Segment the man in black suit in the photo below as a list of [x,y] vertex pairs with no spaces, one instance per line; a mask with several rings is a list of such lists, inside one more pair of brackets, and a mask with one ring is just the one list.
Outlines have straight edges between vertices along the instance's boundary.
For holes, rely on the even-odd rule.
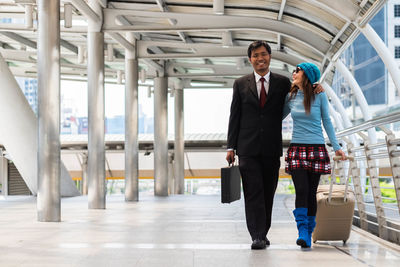
[[228,133],[228,150],[226,158],[228,162],[235,162],[235,150],[239,158],[239,167],[242,179],[245,202],[246,223],[253,241],[251,249],[263,249],[270,244],[267,234],[271,224],[271,216],[274,196],[278,181],[280,164],[280,158],[282,154],[282,138],[281,134],[283,109],[286,96],[291,88],[291,81],[286,77],[270,72],[269,68],[271,57],[271,49],[266,41],[254,41],[248,48],[248,58],[255,72],[235,80],[233,87],[233,96],[231,106]]

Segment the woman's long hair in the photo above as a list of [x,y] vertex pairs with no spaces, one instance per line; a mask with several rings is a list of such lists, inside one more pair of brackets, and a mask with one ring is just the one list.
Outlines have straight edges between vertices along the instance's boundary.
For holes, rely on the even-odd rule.
[[[303,71],[303,76],[302,85],[304,97],[303,103],[305,110],[306,114],[310,114],[311,104],[314,101],[315,97],[314,90],[313,86]],[[293,83],[290,90],[290,94],[289,101],[296,96],[299,89],[298,86]]]

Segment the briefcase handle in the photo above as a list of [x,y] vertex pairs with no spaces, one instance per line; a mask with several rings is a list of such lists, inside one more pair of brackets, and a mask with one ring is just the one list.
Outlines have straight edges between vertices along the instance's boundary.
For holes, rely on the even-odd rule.
[[[331,178],[329,191],[328,202],[331,202],[333,187],[333,182],[335,179],[335,184],[336,182],[336,177],[335,172],[336,160],[337,162],[342,160],[342,157],[340,156],[334,156],[332,157],[333,161],[331,172]],[[346,181],[346,183],[344,195],[344,202],[346,202],[347,198],[348,186],[349,180],[349,176],[348,174]],[[345,156],[345,160],[354,161],[354,157],[350,156]]]

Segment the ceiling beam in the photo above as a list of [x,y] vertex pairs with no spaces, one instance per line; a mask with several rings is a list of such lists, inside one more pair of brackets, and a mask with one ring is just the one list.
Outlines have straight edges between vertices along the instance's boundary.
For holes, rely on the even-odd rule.
[[281,3],[280,9],[278,15],[277,20],[282,20],[283,12],[286,4],[286,0],[282,0]]
[[[157,5],[162,12],[169,12],[169,10],[164,0],[156,0]],[[180,31],[177,32],[180,38],[181,38],[183,42],[193,43],[193,42],[190,38],[186,36],[186,34]],[[177,23],[176,20],[172,19],[168,19],[168,20],[171,25],[175,25]]]
[[79,12],[83,14],[86,18],[91,20],[96,23],[101,23],[101,16],[94,11],[84,0],[70,0],[70,1]]
[[[141,58],[162,59],[185,58],[210,58],[215,57],[219,58],[226,57],[247,57],[247,46],[235,46],[228,49],[222,47],[218,44],[203,44],[197,43],[189,44],[178,42],[167,42],[145,41],[137,41],[137,47],[138,57]],[[300,63],[306,61],[311,61],[320,66],[320,62],[316,62],[310,58],[302,57],[274,50],[272,53],[272,59],[281,61],[289,64],[295,66]],[[187,50],[187,53],[173,53],[151,54],[147,51],[149,47],[164,47],[181,48]],[[190,52],[191,49],[197,52]]]
[[[285,22],[272,19],[257,17],[235,16],[223,16],[204,14],[196,14],[165,12],[157,12],[130,10],[104,9],[104,16],[105,20],[104,25],[104,31],[122,31],[145,32],[161,32],[192,31],[204,32],[213,31],[224,31],[228,30],[235,31],[258,32],[279,33],[288,38],[291,38],[314,50],[317,54],[324,55],[329,48],[329,41],[316,34],[301,27]],[[172,18],[177,20],[177,25],[171,25],[149,24],[145,25],[119,25],[115,24],[115,18],[121,14],[135,17],[144,17],[157,19],[162,18],[167,19]]]
[[[0,32],[0,34],[1,34],[9,38],[26,46],[30,47],[34,49],[37,49],[37,42],[31,40],[27,38],[13,32],[8,32],[4,31],[6,32]],[[78,54],[78,47],[69,42],[65,40],[61,39],[60,41],[60,45],[65,48],[76,54]]]

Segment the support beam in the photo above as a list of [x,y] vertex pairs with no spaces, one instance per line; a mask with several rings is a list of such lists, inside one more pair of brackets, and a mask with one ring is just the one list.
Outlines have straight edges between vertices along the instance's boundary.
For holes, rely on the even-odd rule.
[[71,43],[65,40],[61,39],[60,41],[60,45],[65,48],[76,54],[78,54],[78,47]]
[[[343,76],[348,83],[349,85],[352,89],[362,112],[364,120],[366,121],[372,119],[372,117],[368,104],[362,91],[358,83],[353,76],[346,66],[340,61],[342,60],[337,60],[335,64],[336,67]],[[371,145],[376,143],[376,133],[375,128],[372,128],[368,130],[370,141]]]
[[[243,16],[222,16],[206,14],[201,14],[169,12],[160,12],[114,9],[104,9],[104,15],[105,21],[103,28],[105,32],[119,32],[123,31],[136,32],[175,32],[179,31],[186,32],[191,32],[228,31],[250,31],[254,32],[279,33],[283,36],[294,40],[307,47],[318,55],[323,56],[327,53],[330,47],[330,43],[319,35],[306,30],[302,28],[284,21],[259,17]],[[142,17],[154,19],[175,19],[178,23],[174,25],[161,25],[156,23],[143,25],[117,25],[116,20],[120,15]],[[198,20],[202,22],[200,26]],[[195,15],[196,19],[192,19]]]
[[168,129],[167,122],[168,124],[167,108],[168,86],[168,77],[158,77],[154,79],[154,192],[156,196],[168,196]]
[[175,194],[184,194],[184,91],[182,82],[175,84],[174,98],[175,102],[175,130],[174,153],[174,185]]
[[[138,58],[143,59],[151,58],[152,59],[162,59],[185,58],[201,58],[224,57],[242,57],[247,55],[247,50],[248,46],[236,46],[226,49],[217,44],[191,43],[156,41],[137,41]],[[279,60],[290,65],[295,66],[301,62],[308,61],[315,63],[316,65],[320,66],[319,62],[316,62],[311,59],[273,50],[272,52],[274,60]],[[191,49],[197,52],[191,53],[156,53],[152,54],[148,52],[149,48],[156,47],[165,47],[180,48],[188,50]]]
[[67,28],[71,28],[72,26],[72,5],[69,3],[65,3],[64,6],[64,27]]
[[[138,71],[139,71],[137,58],[135,52],[127,50],[125,52],[125,201],[139,201],[139,184],[138,180],[139,174],[139,170],[138,163],[139,165],[138,128]],[[131,43],[135,44],[135,39],[132,33],[127,33],[127,38]]]
[[[4,31],[6,32],[0,32],[0,34],[1,34],[13,40],[25,45],[34,49],[37,49],[37,43],[16,33],[12,32]],[[65,48],[77,54],[78,54],[78,47],[67,41],[62,39],[60,39],[60,45]]]
[[214,14],[220,15],[224,15],[224,0],[213,0],[213,10]]
[[37,48],[37,43],[16,33],[8,31],[2,31],[4,32],[0,32],[0,34],[1,34],[9,38],[22,44],[32,48],[35,49]]
[[280,9],[278,15],[277,20],[282,20],[283,12],[286,4],[286,0],[282,0],[281,3]]
[[222,33],[222,47],[227,48],[231,47],[233,46],[233,42],[232,33],[231,31],[226,31]]
[[[105,159],[104,130],[105,129],[104,118],[105,113],[104,98],[104,33],[98,31],[102,27],[91,20],[88,20],[88,84],[88,205],[89,209],[105,209],[106,205],[105,198],[106,191],[105,176]],[[96,0],[89,0],[90,7],[101,13],[101,8]]]
[[32,4],[29,4],[25,5],[25,24],[26,28],[30,29],[33,28],[33,6]]
[[394,57],[390,52],[388,48],[379,36],[371,26],[368,24],[364,27],[359,28],[364,35],[368,40],[374,48],[384,63],[389,72],[392,79],[394,83],[398,93],[400,96],[400,72],[399,67]]
[[[335,63],[337,68],[342,74],[351,87],[357,98],[360,108],[362,105],[362,113],[366,112],[368,114],[363,118],[366,120],[372,117],[368,110],[368,105],[362,92],[357,82],[344,64],[339,60]],[[343,119],[346,128],[351,127],[352,125],[342,104],[338,97],[330,87],[327,83],[323,83],[324,88],[328,88],[327,93],[332,97],[334,104],[338,109]],[[360,177],[360,185],[364,191],[366,184],[366,167],[363,161],[359,163]],[[376,143],[376,135],[375,128],[368,130],[369,134],[368,135],[372,144]],[[359,147],[360,145],[353,134],[352,136],[351,134],[350,139],[355,147]],[[366,197],[368,198],[371,194],[370,189]],[[355,156],[359,155],[358,151]]]
[[97,1],[93,1],[89,0],[89,3],[93,3],[88,5],[84,0],[70,0],[71,2],[81,13],[94,23],[100,24],[102,21],[99,11],[101,11],[101,9],[100,10],[96,8],[96,12],[93,8],[93,5],[96,5],[100,7],[101,8],[101,7]]
[[37,205],[38,221],[45,222],[59,222],[61,218],[60,171],[60,110],[60,2],[51,0],[38,0],[38,55],[38,123],[38,184]]
[[116,41],[127,50],[133,52],[135,51],[135,47],[120,34],[118,33],[109,32],[108,35],[113,39]]

